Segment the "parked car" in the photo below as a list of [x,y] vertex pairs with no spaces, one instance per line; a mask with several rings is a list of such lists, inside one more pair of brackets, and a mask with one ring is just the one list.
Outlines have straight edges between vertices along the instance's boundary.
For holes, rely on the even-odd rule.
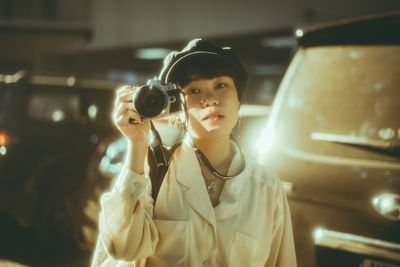
[[389,14],[357,18],[297,31],[299,48],[284,77],[274,101],[268,123],[258,143],[260,148],[259,161],[270,166],[284,182],[291,209],[298,263],[299,267],[328,266],[390,266],[400,266],[400,35],[400,12]]
[[0,75],[0,213],[14,217],[20,225],[33,228],[42,241],[50,246],[70,244],[91,244],[97,232],[96,218],[87,217],[92,213],[86,207],[97,200],[94,196],[95,188],[87,188],[87,162],[103,139],[116,131],[110,117],[116,84],[70,77],[40,76],[19,72],[13,75]]

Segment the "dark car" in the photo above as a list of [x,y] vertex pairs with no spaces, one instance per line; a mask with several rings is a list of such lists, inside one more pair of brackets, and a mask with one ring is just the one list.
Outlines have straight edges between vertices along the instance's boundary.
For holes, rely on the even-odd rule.
[[358,18],[312,28],[297,32],[299,48],[286,73],[274,101],[268,124],[260,139],[259,146],[263,149],[259,156],[259,161],[270,166],[285,182],[292,215],[298,263],[300,267],[327,266],[400,266],[400,12],[390,14]]
[[95,188],[87,188],[87,163],[103,139],[116,130],[113,125],[110,117],[114,94],[115,84],[98,81],[79,79],[72,77],[61,77],[30,75],[20,72],[13,75],[0,75],[0,213],[12,216],[22,226],[33,227],[44,243],[54,246],[65,243],[76,244],[86,244],[95,242],[91,238],[96,235],[97,224],[87,217],[91,211],[85,210],[91,202],[98,202],[93,196]]

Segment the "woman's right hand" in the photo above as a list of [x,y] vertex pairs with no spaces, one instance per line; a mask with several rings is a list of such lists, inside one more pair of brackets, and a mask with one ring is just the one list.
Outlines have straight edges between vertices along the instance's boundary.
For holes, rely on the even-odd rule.
[[135,172],[140,174],[144,173],[144,164],[147,151],[150,128],[150,121],[142,121],[139,114],[136,111],[132,102],[132,98],[135,88],[132,86],[126,86],[116,91],[116,96],[113,114],[113,119],[115,124],[120,131],[128,140],[127,152],[125,160],[125,166]]
[[125,86],[116,91],[116,96],[113,114],[113,119],[115,124],[120,131],[130,142],[134,143],[143,142],[147,147],[149,133],[150,129],[150,121],[142,121],[139,114],[135,110],[132,98],[135,87],[131,86]]

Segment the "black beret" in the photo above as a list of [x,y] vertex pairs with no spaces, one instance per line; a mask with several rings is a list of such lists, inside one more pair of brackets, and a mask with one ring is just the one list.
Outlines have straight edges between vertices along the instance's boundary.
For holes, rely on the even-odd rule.
[[171,82],[170,80],[171,74],[176,68],[179,64],[192,58],[195,56],[208,55],[214,55],[221,58],[227,62],[231,64],[237,75],[233,77],[236,85],[238,95],[240,99],[245,89],[248,77],[247,73],[242,64],[240,60],[234,51],[229,47],[224,47],[222,48],[210,42],[198,38],[192,40],[180,51],[174,51],[170,53],[164,58],[163,65],[162,69],[159,75],[159,80],[166,83]]

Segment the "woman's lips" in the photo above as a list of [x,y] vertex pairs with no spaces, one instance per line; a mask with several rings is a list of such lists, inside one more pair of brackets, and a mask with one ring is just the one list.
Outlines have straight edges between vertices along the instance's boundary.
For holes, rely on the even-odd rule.
[[223,118],[223,116],[218,116],[216,117],[211,117],[206,120],[211,121],[209,122],[213,123],[217,122]]
[[208,120],[212,122],[214,122],[218,121],[224,117],[221,113],[217,112],[211,112],[207,114],[203,119],[204,120]]

